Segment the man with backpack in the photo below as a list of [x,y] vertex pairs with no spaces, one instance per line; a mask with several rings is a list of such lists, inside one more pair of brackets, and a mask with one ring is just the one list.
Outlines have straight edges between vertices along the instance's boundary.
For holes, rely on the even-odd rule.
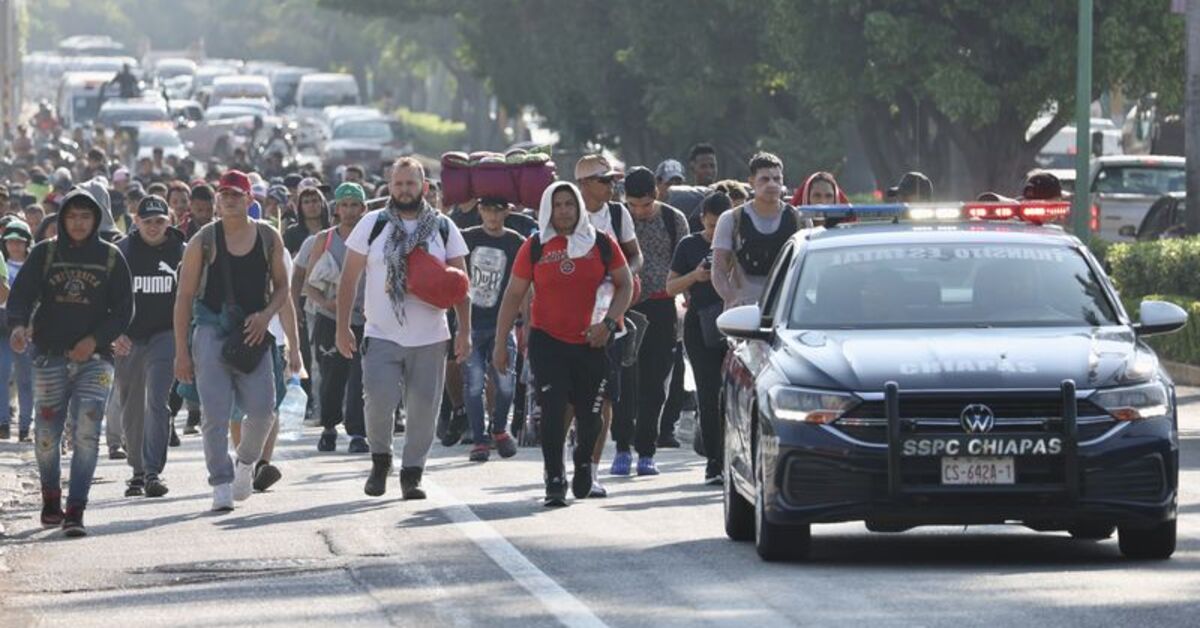
[[[19,274],[7,301],[7,318],[11,330],[10,345],[16,353],[25,353],[33,340],[36,419],[35,440],[43,500],[41,520],[45,526],[62,526],[67,536],[86,536],[83,517],[97,460],[100,428],[113,379],[112,344],[126,329],[134,311],[129,267],[116,247],[99,238],[103,209],[90,191],[77,187],[65,196],[57,219],[58,237],[35,245],[26,263],[28,270]],[[61,508],[60,444],[70,411],[73,425],[73,450],[66,512]]]
[[[185,250],[174,309],[175,375],[182,384],[193,384],[199,394],[203,418],[201,427],[214,511],[231,511],[234,501],[243,501],[252,495],[255,469],[275,423],[275,379],[271,346],[276,340],[267,332],[273,315],[294,316],[294,310],[284,307],[289,295],[289,280],[282,237],[266,222],[250,219],[251,183],[246,174],[233,169],[220,176],[216,198],[221,218],[202,227]],[[228,452],[229,426],[235,404],[245,414],[234,461]],[[301,370],[298,342],[289,337],[288,366],[293,373]],[[284,323],[285,330],[296,326]]]
[[713,286],[722,298],[727,309],[741,305],[758,303],[763,291],[767,276],[778,254],[794,233],[805,225],[798,211],[785,203],[782,197],[784,185],[782,160],[770,153],[761,152],[754,155],[749,162],[749,181],[754,191],[753,200],[722,215],[716,227],[712,247],[714,257],[712,275]]
[[471,346],[471,314],[465,260],[468,249],[456,225],[423,199],[428,185],[421,162],[407,157],[398,159],[391,168],[388,206],[366,214],[346,240],[347,252],[338,289],[336,344],[342,356],[350,360],[360,347],[350,321],[359,278],[366,272],[364,309],[366,317],[361,348],[368,441],[372,455],[372,469],[363,491],[369,496],[383,496],[391,469],[394,422],[393,413],[402,396],[407,414],[406,435],[399,473],[402,496],[405,500],[424,499],[421,480],[426,459],[432,445],[444,384],[446,358],[450,337],[445,311],[453,305],[458,325],[453,348],[456,361],[461,364],[469,357]]
[[172,316],[177,285],[177,271],[185,246],[185,235],[170,225],[169,208],[165,199],[154,195],[143,198],[136,209],[135,230],[117,244],[131,269],[135,307],[133,319],[128,328],[114,343],[116,358],[116,391],[120,398],[121,419],[127,445],[128,463],[133,472],[125,496],[163,497],[169,490],[159,477],[165,465],[171,430],[168,400],[173,381],[174,346]]
[[660,424],[672,371],[678,318],[674,298],[666,292],[666,280],[677,242],[688,234],[687,220],[682,212],[656,199],[656,177],[648,168],[638,167],[629,171],[625,179],[626,200],[633,218],[633,224],[642,253],[642,264],[638,272],[641,284],[641,296],[633,308],[646,317],[647,326],[637,360],[638,384],[636,421],[633,417],[617,416],[613,431],[619,455],[629,455],[631,443],[638,451],[637,475],[657,475],[658,471],[654,461]]

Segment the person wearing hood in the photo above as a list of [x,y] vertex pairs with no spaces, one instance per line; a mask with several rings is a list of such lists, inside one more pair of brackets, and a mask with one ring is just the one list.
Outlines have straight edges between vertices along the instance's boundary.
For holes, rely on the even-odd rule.
[[633,280],[623,252],[615,239],[598,230],[585,217],[585,202],[578,188],[569,182],[554,183],[544,191],[539,208],[539,233],[526,240],[518,252],[498,315],[492,364],[497,371],[506,372],[510,358],[507,340],[529,291],[533,288],[528,355],[542,412],[541,433],[546,488],[545,507],[565,507],[567,484],[563,460],[567,426],[568,404],[573,405],[578,439],[573,453],[574,473],[571,487],[576,499],[590,496],[593,480],[593,451],[601,429],[600,408],[609,369],[606,346],[618,330],[633,296]]
[[298,221],[286,229],[283,233],[285,247],[294,256],[298,253],[305,240],[309,237],[331,226],[326,197],[315,187],[306,187],[302,186],[297,196],[298,214]]
[[97,177],[80,184],[81,188],[87,191],[97,203],[101,211],[101,220],[98,231],[99,237],[107,242],[113,243],[124,234],[117,226],[112,215],[110,195],[107,180],[102,177]]
[[[791,200],[793,206],[799,208],[805,206],[818,205],[849,204],[849,200],[843,192],[832,174],[827,172],[820,171],[811,174],[800,188],[796,190]],[[827,218],[823,224],[827,227],[833,227],[838,223],[837,219]]]
[[[29,355],[14,353],[6,341],[0,344],[0,382],[7,384],[15,371],[19,405],[18,442],[29,442],[33,411],[33,386],[32,363]],[[12,284],[16,279],[28,256],[29,250],[33,243],[32,232],[27,224],[19,220],[12,220],[4,228],[2,234],[2,243],[8,284]],[[0,440],[6,440],[10,437],[9,426],[11,420],[9,388],[6,384],[0,390]],[[0,317],[6,317],[2,307],[0,309]]]
[[[36,429],[36,453],[43,494],[42,524],[62,525],[68,536],[85,536],[83,517],[96,465],[100,428],[113,377],[112,343],[124,332],[133,316],[133,295],[129,269],[118,248],[100,238],[103,208],[87,187],[78,187],[65,197],[57,219],[59,237],[35,245],[10,294],[7,309],[11,348],[18,353],[34,351],[35,405],[40,409]],[[60,444],[69,410],[72,416],[74,442],[66,513],[61,509]]]
[[138,206],[134,230],[117,244],[131,268],[135,314],[127,330],[113,343],[116,357],[116,389],[122,410],[121,419],[128,449],[128,464],[133,470],[125,496],[161,497],[169,491],[160,476],[165,465],[171,430],[168,400],[173,381],[174,346],[172,317],[177,285],[177,270],[182,259],[185,242],[184,234],[170,225],[168,203],[159,196],[151,195],[142,199]]
[[[434,437],[444,389],[445,367],[450,336],[445,306],[439,307],[409,292],[411,261],[423,255],[444,266],[457,269],[465,280],[468,248],[458,228],[423,199],[427,183],[422,164],[409,156],[396,160],[391,171],[390,196],[387,207],[367,213],[348,236],[336,300],[336,349],[348,360],[359,348],[351,316],[360,277],[365,273],[364,305],[365,321],[361,350],[367,438],[372,456],[372,470],[363,490],[368,496],[383,496],[391,468],[395,409],[402,399],[407,413],[406,435],[401,459],[400,480],[402,499],[425,499],[420,480]],[[471,322],[470,298],[464,293],[460,299],[455,292],[439,295],[453,304],[459,326],[453,344],[455,360],[461,365],[470,356]]]

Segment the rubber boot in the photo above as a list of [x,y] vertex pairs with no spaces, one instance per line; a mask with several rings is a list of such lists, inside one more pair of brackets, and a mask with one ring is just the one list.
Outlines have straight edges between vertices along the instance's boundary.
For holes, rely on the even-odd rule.
[[386,491],[387,478],[391,471],[392,467],[392,454],[372,454],[372,470],[364,488],[365,495],[377,497],[384,495]]
[[403,500],[420,500],[426,498],[426,494],[420,486],[423,469],[422,467],[402,467],[400,471],[400,480]]

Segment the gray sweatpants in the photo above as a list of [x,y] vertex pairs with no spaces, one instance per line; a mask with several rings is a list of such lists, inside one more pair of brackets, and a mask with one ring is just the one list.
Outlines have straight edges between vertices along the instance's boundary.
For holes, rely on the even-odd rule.
[[147,480],[158,477],[164,469],[171,430],[168,401],[173,380],[174,342],[172,329],[157,333],[144,341],[135,341],[129,355],[116,358],[116,390],[120,398],[121,416],[128,456],[128,462],[135,478],[143,477]]
[[256,368],[250,373],[243,373],[228,366],[221,359],[222,338],[214,325],[197,325],[193,336],[192,349],[195,380],[202,407],[201,429],[210,486],[232,483],[234,475],[234,466],[228,450],[229,423],[235,403],[245,414],[241,429],[241,440],[236,452],[239,462],[253,464],[259,460],[274,420],[275,387],[271,351],[266,351]]
[[445,341],[418,347],[403,347],[393,342],[376,338],[367,338],[363,345],[362,365],[367,437],[372,454],[392,454],[394,426],[394,412],[402,397],[407,414],[405,438],[400,467],[423,467],[434,439],[436,422],[440,408],[445,378],[445,365],[449,343]]

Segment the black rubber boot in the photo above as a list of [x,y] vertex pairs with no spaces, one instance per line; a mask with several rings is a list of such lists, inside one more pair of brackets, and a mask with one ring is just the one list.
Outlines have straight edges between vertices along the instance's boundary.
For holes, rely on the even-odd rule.
[[426,494],[420,486],[423,469],[422,467],[402,467],[400,471],[400,480],[403,500],[420,500],[426,498]]
[[387,480],[392,468],[392,454],[372,454],[372,470],[364,488],[365,494],[369,496],[381,496],[385,494]]

